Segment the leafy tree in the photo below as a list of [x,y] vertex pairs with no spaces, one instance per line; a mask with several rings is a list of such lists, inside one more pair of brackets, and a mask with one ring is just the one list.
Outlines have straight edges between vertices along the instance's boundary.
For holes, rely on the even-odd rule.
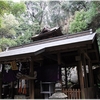
[[16,27],[18,27],[19,23],[16,19],[12,14],[4,14],[4,16],[2,18],[3,22],[2,20],[2,25],[0,29],[0,34],[2,39],[2,37],[9,38],[13,38],[11,39],[16,38],[14,37],[16,33],[14,29]]
[[40,33],[40,29],[42,25],[43,21],[42,18],[43,20],[43,13],[45,6],[44,7],[45,3],[46,2],[41,2],[37,1],[39,2],[29,1],[24,2],[26,3],[27,8],[27,12],[26,12],[23,14],[19,16],[21,17],[17,18],[19,22],[19,24],[20,24],[18,28],[16,28],[16,34],[17,32],[16,37],[17,37],[16,40],[17,44],[20,45],[28,43],[32,42],[31,41],[32,34],[33,35]]
[[3,37],[3,38],[0,39],[0,51],[4,51],[5,50],[11,46],[13,46],[17,45],[17,44],[14,39],[13,41],[12,39]]
[[85,17],[86,19],[86,12],[83,10],[75,12],[75,16],[73,20],[70,24],[69,28],[69,32],[72,33],[80,32],[81,31],[86,30],[87,26],[87,23]]
[[19,24],[20,24],[18,28],[16,28],[16,34],[17,32],[16,36],[16,38],[17,36],[16,41],[18,44],[19,45],[27,43],[30,43],[31,41],[32,34],[33,35],[40,33],[40,27],[39,23],[34,21],[34,24],[30,19],[30,18],[25,16],[24,14],[24,16],[22,15],[19,19]]
[[93,29],[95,32],[97,28],[98,23],[97,25],[98,21],[97,22],[98,17],[97,19],[98,14],[99,10],[98,12],[99,6],[97,6],[97,2],[91,1],[93,2],[89,2],[90,6],[91,7],[88,7],[87,11],[83,10],[76,12],[74,16],[75,16],[73,20],[70,24],[69,32],[72,33],[83,31],[89,29]]
[[1,15],[2,17],[4,13],[9,11],[10,7],[7,1],[0,1],[0,28],[1,26],[2,22]]
[[27,29],[28,33],[27,31],[25,34],[18,36],[17,40],[16,38],[17,45],[20,45],[30,43],[30,40],[31,34],[29,34],[29,31]]
[[18,27],[19,23],[18,22],[12,14],[4,14],[4,16],[2,18],[2,25],[0,29],[0,46],[2,50],[5,50],[7,48],[5,47],[14,46],[14,43],[16,45],[15,41],[14,38],[15,40],[16,30],[15,32],[14,28]]
[[100,5],[99,6],[100,2],[96,1],[97,2],[93,1],[91,3],[91,7],[90,8],[87,12],[88,28],[89,30],[90,28],[94,30],[92,31],[96,31],[96,29],[98,29],[100,25],[99,23],[100,17],[100,9],[99,11]]
[[3,15],[4,13],[9,11],[10,9],[10,7],[7,1],[0,1],[0,15]]
[[10,1],[8,1],[10,8],[10,12],[17,17],[21,17],[19,16],[24,13],[26,9],[26,6],[24,2],[17,2],[19,3],[15,2],[17,3]]
[[[21,24],[20,28],[21,32],[20,30],[20,35],[18,35],[18,38],[17,36],[16,41],[18,44],[19,45],[30,43],[32,40],[31,39],[32,35],[35,35],[37,31],[37,35],[40,31],[40,29],[38,23],[35,23],[31,25],[27,25],[26,23],[26,27],[25,29],[24,24]],[[17,31],[18,31],[18,30],[17,29]]]

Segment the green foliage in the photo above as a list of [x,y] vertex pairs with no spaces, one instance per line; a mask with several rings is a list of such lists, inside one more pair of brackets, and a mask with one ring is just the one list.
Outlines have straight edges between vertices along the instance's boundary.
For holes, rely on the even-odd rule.
[[95,16],[98,12],[97,11],[97,7],[93,1],[92,3],[91,1],[89,10],[86,11],[86,18],[85,18],[87,23],[89,24],[89,22],[90,24],[93,19],[94,16],[95,18]]
[[2,1],[4,0],[0,1],[0,26],[1,28],[2,20],[1,15],[2,17],[4,13],[9,12],[10,8],[10,7],[7,1]]
[[4,14],[4,16],[2,18],[2,25],[0,29],[0,33],[1,37],[11,38],[15,38],[14,37],[16,33],[14,29],[17,27],[18,27],[19,23],[16,19],[15,16],[14,16],[11,14]]
[[41,27],[38,22],[34,22],[36,23],[33,23],[31,27],[32,31],[32,35],[39,34],[40,33],[40,29]]
[[96,31],[96,33],[100,34],[100,29],[99,27]]
[[0,15],[3,15],[4,13],[9,11],[10,9],[10,7],[7,1],[2,0],[1,2],[0,0]]
[[[18,44],[19,45],[26,44],[31,42],[31,39],[32,35],[39,34],[40,30],[40,25],[38,23],[34,23],[31,25],[27,25],[25,30],[25,26],[24,28],[21,24],[20,28],[22,29],[17,29],[17,31],[21,30],[20,33],[16,39],[16,41]],[[23,23],[23,25],[24,25],[24,24]]]
[[26,9],[26,5],[22,2],[18,3],[12,2],[8,2],[12,4],[10,4],[11,12],[12,14],[18,17],[19,16],[24,13]]
[[25,34],[20,36],[16,39],[17,45],[20,45],[30,43],[30,39],[31,35],[30,32],[26,32]]
[[1,38],[0,41],[0,49],[4,50],[3,51],[8,47],[17,45],[17,44],[14,40],[6,38]]
[[69,28],[69,32],[72,33],[79,32],[85,30],[87,27],[87,23],[85,17],[86,19],[86,12],[83,10],[75,12],[75,16],[73,20],[70,24]]
[[14,16],[11,14],[4,14],[4,16],[2,16],[2,22],[0,30],[0,47],[3,51],[4,49],[5,51],[6,47],[17,45],[17,44],[14,39],[15,39],[15,37],[16,33],[15,28],[18,27],[19,24],[15,17],[16,16]]
[[99,4],[100,2],[96,3],[98,2],[93,1],[88,3],[90,4],[88,5],[90,5],[87,10],[88,11],[82,10],[80,11],[75,13],[75,16],[73,20],[70,24],[69,32],[72,33],[83,31],[88,29],[89,28],[87,27],[92,28],[88,26],[91,24],[91,23],[95,18],[98,13],[99,15],[99,8],[100,8]]
[[10,28],[15,27],[16,25],[16,28],[19,24],[19,23],[16,19],[16,17],[12,14],[4,14],[3,18],[2,16],[3,22],[3,26]]
[[0,28],[2,25],[2,18],[0,16]]
[[17,36],[16,41],[18,44],[18,45],[27,44],[25,43],[30,43],[31,41],[31,39],[29,39],[33,36],[32,35],[38,34],[40,31],[40,26],[38,22],[36,21],[34,21],[34,23],[29,19],[31,18],[25,17],[25,15],[23,16],[19,16],[21,17],[17,20],[19,20],[19,25],[20,23],[19,27],[16,28],[16,38]]

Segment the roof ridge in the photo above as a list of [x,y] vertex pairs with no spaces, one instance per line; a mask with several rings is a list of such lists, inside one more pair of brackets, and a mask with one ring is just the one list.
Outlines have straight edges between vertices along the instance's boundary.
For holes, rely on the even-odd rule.
[[[69,38],[67,39],[71,38],[83,36],[91,34],[91,31],[89,30],[85,31],[79,32],[72,34],[66,34],[59,36],[49,38],[36,41],[34,41],[30,43],[18,46],[8,48],[10,49],[8,50],[10,50],[22,47],[26,47],[36,45],[40,43],[42,43],[47,42],[45,43],[50,42],[52,42],[60,39],[61,40],[67,38],[65,39]],[[84,34],[83,35],[83,33],[84,33]]]

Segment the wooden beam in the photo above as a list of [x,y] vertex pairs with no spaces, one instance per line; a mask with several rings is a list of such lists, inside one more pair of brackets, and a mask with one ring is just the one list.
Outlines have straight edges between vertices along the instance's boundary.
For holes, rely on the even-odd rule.
[[[29,80],[29,91],[30,99],[34,99],[34,80]],[[30,76],[33,77],[34,77],[34,63],[33,56],[31,57],[30,66]]]
[[[84,44],[82,43],[76,44],[72,43],[74,44],[63,45],[61,46],[49,47],[51,48],[46,48],[46,52],[53,52],[51,53],[56,52],[62,52],[71,51],[75,49],[76,51],[79,47],[83,48],[87,48],[87,46],[84,42]],[[88,43],[90,43],[89,41]]]
[[89,50],[88,53],[98,52],[96,50],[92,49],[93,50]]
[[90,60],[90,58],[87,54],[87,53],[84,52],[84,56],[89,60]]
[[[85,52],[84,48],[83,50],[82,48],[81,53],[84,53],[85,58],[92,61],[90,62],[93,63],[100,63],[99,58],[98,58],[94,60],[90,60],[92,59],[88,56],[88,52]],[[94,51],[94,50],[93,49],[93,51]],[[97,54],[96,53],[96,55],[97,55]]]
[[40,54],[44,52],[45,50],[46,49],[41,49],[43,50],[40,50],[34,53],[35,56]]
[[42,55],[38,55],[40,56],[35,56],[34,59],[34,61],[39,61],[43,60],[43,59]]
[[91,63],[96,63],[100,64],[100,61],[96,60],[92,60],[94,61],[91,61]]
[[13,56],[3,57],[0,58],[0,62],[4,62],[8,61],[6,62],[11,61],[15,61],[13,60],[17,61],[23,59],[27,59],[31,57],[32,56],[34,56],[34,54],[32,53],[28,54],[25,54]]
[[84,49],[81,49],[81,53],[83,53],[85,57],[85,58],[90,60],[90,58],[87,53],[86,53]]

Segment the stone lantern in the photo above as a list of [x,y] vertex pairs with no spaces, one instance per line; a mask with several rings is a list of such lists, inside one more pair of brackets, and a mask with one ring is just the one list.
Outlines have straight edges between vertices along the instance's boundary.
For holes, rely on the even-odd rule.
[[53,96],[48,97],[50,98],[48,99],[66,99],[67,97],[67,95],[63,93],[62,92],[62,87],[61,82],[60,84],[59,82],[55,84],[55,93],[51,95]]

